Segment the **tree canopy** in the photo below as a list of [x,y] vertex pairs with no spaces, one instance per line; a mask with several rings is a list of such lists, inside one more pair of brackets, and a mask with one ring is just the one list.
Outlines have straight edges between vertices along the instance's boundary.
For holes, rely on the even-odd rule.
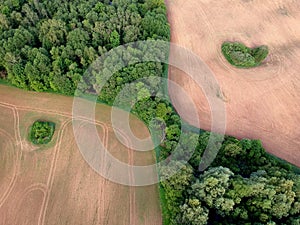
[[[165,6],[163,0],[88,0],[84,1],[76,0],[72,1],[46,0],[35,1],[27,0],[5,0],[0,3],[0,68],[5,69],[7,74],[6,79],[12,84],[20,88],[38,91],[52,91],[70,95],[73,94],[83,73],[94,60],[111,49],[120,45],[141,40],[154,39],[169,40],[169,26],[167,22]],[[149,64],[141,66],[144,71],[150,71]],[[113,81],[108,85],[110,90],[114,90]],[[128,76],[128,73],[121,73],[118,77]],[[107,95],[112,93],[104,93],[103,96]]]
[[45,121],[38,121],[34,122],[30,129],[30,132],[29,137],[32,143],[37,144],[46,144],[50,142],[54,133],[55,129],[55,124],[51,122]]
[[235,42],[224,42],[222,45],[222,52],[225,57],[228,61],[231,64],[239,68],[249,68],[258,66],[265,60],[269,53],[268,47],[263,45],[252,49],[248,47],[241,43]]

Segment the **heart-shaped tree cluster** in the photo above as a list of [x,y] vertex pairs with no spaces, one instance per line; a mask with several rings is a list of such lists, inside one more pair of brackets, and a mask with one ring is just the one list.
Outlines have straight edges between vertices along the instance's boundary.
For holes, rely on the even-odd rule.
[[254,48],[250,48],[241,43],[237,42],[224,42],[222,45],[222,52],[224,56],[230,64],[239,68],[250,68],[258,66],[265,60],[269,53],[268,47],[264,45]]

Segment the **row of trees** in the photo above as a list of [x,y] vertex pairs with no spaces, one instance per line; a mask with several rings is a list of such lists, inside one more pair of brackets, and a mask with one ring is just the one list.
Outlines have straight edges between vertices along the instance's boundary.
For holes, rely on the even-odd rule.
[[[136,103],[133,108],[134,112],[152,128],[157,126],[159,130],[163,130],[164,138],[158,149],[158,160],[167,162],[160,168],[161,186],[163,192],[162,199],[164,210],[164,218],[165,224],[199,225],[204,224],[287,224],[300,224],[300,175],[295,173],[292,165],[281,161],[266,153],[260,140],[239,140],[227,135],[223,141],[220,135],[195,129],[182,122],[180,118],[169,103],[159,97],[162,93],[164,88],[163,82],[159,83],[143,82],[139,88],[144,88],[149,92],[141,100],[135,99]],[[218,155],[210,167],[204,172],[199,171],[200,162],[209,142],[212,134],[215,140],[214,147],[220,148]],[[128,92],[128,95],[134,96],[134,93]],[[150,97],[154,91],[156,97]],[[152,122],[154,118],[156,123]]]

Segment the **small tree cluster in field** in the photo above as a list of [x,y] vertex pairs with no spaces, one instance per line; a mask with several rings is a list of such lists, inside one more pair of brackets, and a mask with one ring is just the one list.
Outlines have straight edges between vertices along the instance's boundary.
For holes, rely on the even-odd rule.
[[269,51],[267,46],[260,46],[252,49],[248,47],[241,43],[235,42],[234,43],[230,42],[224,42],[222,46],[222,52],[224,56],[230,64],[239,68],[250,68],[258,66],[265,60],[268,55]]
[[43,121],[37,121],[35,122],[34,122],[30,130],[30,139],[32,143],[37,144],[46,144],[50,142],[54,133],[55,128],[55,124],[51,122]]

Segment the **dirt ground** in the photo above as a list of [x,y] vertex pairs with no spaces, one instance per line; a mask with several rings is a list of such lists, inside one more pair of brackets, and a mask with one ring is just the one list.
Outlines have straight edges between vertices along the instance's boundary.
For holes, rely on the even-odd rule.
[[[29,92],[6,86],[0,85],[0,197],[0,225],[7,225],[61,224],[138,225],[143,224],[157,225],[162,223],[158,189],[157,184],[143,187],[133,187],[121,185],[110,181],[104,178],[97,173],[86,163],[78,149],[74,136],[82,136],[88,138],[83,129],[74,134],[72,126],[72,98],[53,94]],[[128,148],[119,142],[114,133],[110,119],[111,108],[105,105],[97,104],[95,118],[97,126],[98,135],[110,153],[121,161],[134,165],[149,165],[155,162],[152,151],[138,153]],[[56,123],[56,129],[52,141],[43,147],[34,146],[28,140],[28,133],[30,125],[37,119],[51,120]],[[140,137],[149,137],[149,132],[145,125],[133,116],[130,121],[133,133],[138,133]],[[81,123],[82,127],[90,127],[90,123],[82,118]]]
[[[255,0],[191,0],[187,1],[171,0],[166,0],[169,20],[171,27],[171,41],[179,45],[191,50],[205,62],[213,73],[220,86],[219,92],[215,94],[215,98],[219,98],[224,102],[226,109],[226,134],[242,138],[261,139],[267,151],[300,167],[300,92],[300,2],[293,0],[267,0],[263,1]],[[221,54],[221,46],[224,41],[239,41],[250,47],[261,45],[267,45],[270,49],[270,54],[265,63],[259,67],[250,69],[237,69],[230,65]],[[209,130],[212,122],[210,108],[204,93],[199,86],[183,72],[175,68],[170,68],[169,78],[184,88],[197,106],[201,128]],[[184,106],[186,99],[178,94],[176,90],[169,90],[173,104],[183,118],[191,124],[196,125],[195,117],[191,117],[190,107]]]

